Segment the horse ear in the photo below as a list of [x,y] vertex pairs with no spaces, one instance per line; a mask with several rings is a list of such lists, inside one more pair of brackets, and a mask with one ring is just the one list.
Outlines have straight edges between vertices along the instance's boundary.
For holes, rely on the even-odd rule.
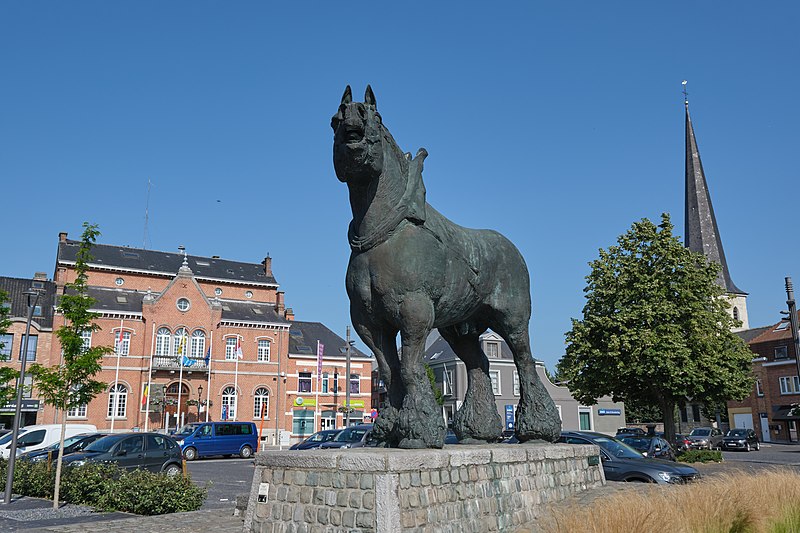
[[370,85],[367,85],[367,87],[365,93],[364,103],[368,105],[371,105],[377,107],[375,96],[372,90]]
[[347,86],[342,97],[341,104],[350,104],[352,101],[352,93],[351,88],[348,84]]

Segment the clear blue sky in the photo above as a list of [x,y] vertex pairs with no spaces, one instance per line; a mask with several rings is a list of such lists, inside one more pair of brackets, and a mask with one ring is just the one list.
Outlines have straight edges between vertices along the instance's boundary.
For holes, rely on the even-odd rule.
[[257,263],[269,252],[276,276],[299,320],[320,321],[343,336],[350,317],[343,279],[349,252],[345,234],[350,215],[346,189],[333,175],[331,118],[348,83],[359,101],[368,82],[373,86],[384,122],[404,150],[414,152],[423,145],[429,152],[424,174],[428,201],[461,226],[499,229],[518,245],[532,273],[534,354],[552,368],[564,351],[564,334],[581,314],[588,262],[639,219],[670,212],[678,234],[683,235],[684,125],[681,80],[688,79],[692,115],[733,281],[747,292],[751,327],[773,323],[785,307],[784,276],[791,275],[800,286],[797,232],[800,69],[798,65],[800,8],[796,2],[552,2],[499,3],[443,2],[186,2],[4,2],[0,3],[0,170],[4,245],[0,254],[0,275],[22,277],[53,270],[59,230],[77,239],[83,220],[100,224],[102,243],[143,247],[147,180],[152,179],[147,248],[171,251],[184,244],[191,253]]

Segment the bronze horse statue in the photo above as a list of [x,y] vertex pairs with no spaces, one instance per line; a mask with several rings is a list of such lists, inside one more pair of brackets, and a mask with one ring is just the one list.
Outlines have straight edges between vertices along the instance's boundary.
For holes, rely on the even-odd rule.
[[[520,398],[516,413],[516,435],[520,441],[539,439],[553,442],[559,438],[561,423],[555,405],[536,374],[528,333],[531,306],[529,274],[522,255],[510,241],[495,231],[469,229],[456,225],[426,203],[422,172],[426,151],[420,148],[415,157],[403,152],[383,125],[372,89],[368,85],[364,102],[354,102],[348,85],[331,125],[334,131],[333,159],[337,178],[348,185],[353,218],[348,233],[351,252],[346,278],[352,321],[357,333],[375,355],[381,377],[387,388],[387,404],[381,408],[372,433],[387,446],[406,448],[442,448],[446,429],[442,412],[438,406],[423,364],[425,340],[435,327],[468,368],[468,386],[464,403],[454,416],[453,429],[461,442],[493,442],[500,438],[503,428],[490,381],[488,359],[480,347],[479,336],[489,328],[502,336],[512,351],[519,376]],[[401,334],[401,353],[397,350],[396,335]]]

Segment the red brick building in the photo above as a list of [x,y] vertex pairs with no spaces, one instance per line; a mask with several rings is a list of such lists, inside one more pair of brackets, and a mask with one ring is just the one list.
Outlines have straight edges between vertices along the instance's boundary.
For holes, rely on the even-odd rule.
[[746,427],[754,429],[762,442],[798,442],[798,423],[800,416],[792,415],[792,406],[800,403],[800,379],[788,319],[771,326],[749,330],[740,333],[754,352],[753,371],[756,380],[750,397],[740,402],[728,402],[729,419],[732,427]]
[[[88,276],[89,295],[94,298],[99,330],[85,336],[86,345],[113,346],[115,353],[104,356],[98,378],[109,386],[89,404],[70,409],[67,421],[95,424],[100,430],[167,430],[188,422],[225,419],[255,421],[267,442],[276,442],[279,430],[289,431],[297,439],[320,427],[342,427],[345,384],[351,387],[355,421],[361,422],[368,401],[371,359],[353,348],[350,380],[345,379],[346,342],[320,323],[294,321],[293,311],[285,307],[284,296],[273,274],[270,256],[257,264],[208,257],[99,244],[92,247]],[[67,239],[67,233],[60,233],[54,281],[40,280],[48,289],[48,299],[41,304],[43,315],[31,333],[39,336],[35,359],[42,364],[58,364],[60,348],[54,332],[63,324],[64,318],[57,311],[57,297],[76,276],[74,268],[79,242]],[[12,297],[14,320],[8,345],[9,364],[20,364],[12,357],[23,335],[26,304]],[[54,423],[60,419],[52,407],[39,405],[24,423]],[[325,346],[321,377],[317,380],[317,341]],[[22,284],[29,288],[32,280],[21,280],[8,292],[21,295]]]

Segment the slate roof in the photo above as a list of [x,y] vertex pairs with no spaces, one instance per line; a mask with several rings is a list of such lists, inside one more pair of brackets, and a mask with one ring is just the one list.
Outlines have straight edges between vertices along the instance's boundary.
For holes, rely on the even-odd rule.
[[[442,336],[438,332],[438,330],[434,330],[433,334],[437,337],[429,346],[426,350],[424,356],[425,362],[448,362],[458,358],[450,346]],[[508,359],[513,360],[513,354],[505,341],[500,337],[500,357],[492,360],[503,359]],[[482,335],[481,340],[484,340]]]
[[[100,268],[105,267],[172,276],[176,275],[184,259],[183,253],[175,252],[165,252],[111,245],[97,244],[90,249],[93,260],[91,264]],[[235,282],[239,282],[278,285],[273,275],[266,275],[263,263],[247,263],[207,257],[187,255],[188,264],[196,278],[229,280]],[[57,262],[75,263],[80,241],[67,240],[59,243]]]
[[[289,353],[296,355],[316,355],[317,341],[321,342],[324,346],[324,358],[346,356],[346,340],[336,334],[320,322],[292,321],[290,326]],[[371,357],[354,347],[351,350],[351,357]]]
[[35,280],[22,278],[0,277],[0,291],[7,292],[10,306],[9,317],[14,317],[27,319],[28,306],[27,297],[23,292],[32,287],[43,290],[37,303],[41,310],[41,316],[34,316],[32,320],[45,329],[51,329],[53,325],[54,306],[56,290],[56,285],[53,281],[41,280]]
[[127,313],[136,313],[138,314],[142,312],[142,301],[146,293],[140,291],[111,288],[95,287],[88,287],[87,292],[89,296],[95,299],[95,304],[91,307],[95,311],[101,311]]
[[689,113],[688,102],[686,102],[685,128],[686,132],[685,147],[686,154],[685,173],[685,246],[693,251],[701,253],[709,260],[717,262],[722,268],[717,282],[730,294],[747,295],[732,282],[725,255],[719,231],[691,120]]
[[223,310],[222,319],[229,321],[258,322],[276,324],[288,324],[290,321],[278,315],[275,310],[275,304],[267,303],[261,303],[246,301],[238,301],[220,300]]

